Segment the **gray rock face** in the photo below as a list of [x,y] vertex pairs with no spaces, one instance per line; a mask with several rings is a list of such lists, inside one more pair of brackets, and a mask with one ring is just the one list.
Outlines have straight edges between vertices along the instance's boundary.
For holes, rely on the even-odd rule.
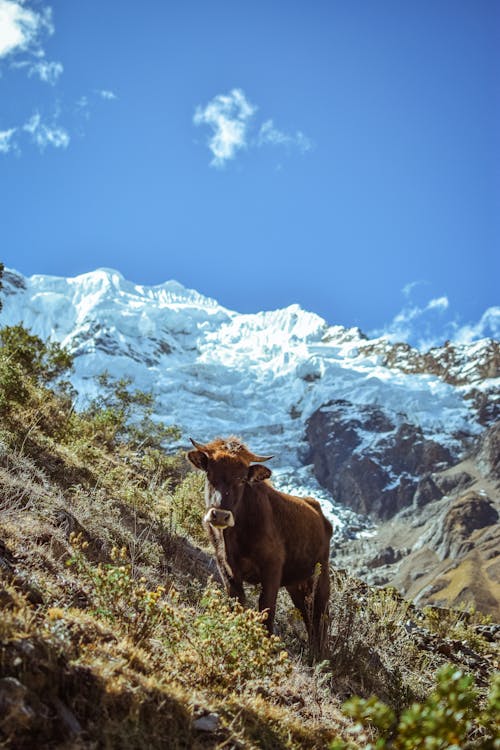
[[441,559],[459,557],[474,547],[474,542],[470,539],[472,532],[496,524],[499,517],[498,512],[494,507],[490,498],[474,492],[469,492],[452,503],[445,516],[443,526],[443,541],[437,551]]
[[431,477],[431,473],[445,468],[453,463],[453,457],[447,448],[434,441],[425,438],[420,428],[403,420],[401,415],[387,415],[378,407],[353,405],[343,399],[330,402],[315,412],[307,422],[306,434],[310,448],[308,460],[313,463],[316,477],[321,484],[331,491],[337,501],[360,513],[385,520],[402,509],[415,503],[419,507],[441,497],[443,493]]
[[459,492],[465,489],[474,482],[474,478],[467,472],[462,471],[454,473],[436,477],[435,482],[444,495],[447,495],[453,492]]
[[496,480],[500,480],[500,422],[488,429],[482,436],[479,447],[477,457],[478,463],[484,474],[484,475]]

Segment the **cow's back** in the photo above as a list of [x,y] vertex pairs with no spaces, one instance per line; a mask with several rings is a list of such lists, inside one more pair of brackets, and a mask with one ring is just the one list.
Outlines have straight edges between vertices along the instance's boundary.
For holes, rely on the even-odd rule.
[[268,496],[272,514],[274,530],[285,550],[285,558],[282,585],[288,585],[311,576],[317,563],[328,566],[329,556],[329,545],[333,529],[331,523],[324,517],[320,504],[312,498],[300,498],[282,493],[268,486]]

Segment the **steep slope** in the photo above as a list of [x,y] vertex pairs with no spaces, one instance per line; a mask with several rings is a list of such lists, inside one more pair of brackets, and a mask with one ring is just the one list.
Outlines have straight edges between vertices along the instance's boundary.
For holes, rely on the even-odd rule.
[[449,700],[432,709],[424,728],[431,741],[451,736],[466,750],[495,735],[495,714],[485,718],[472,704],[461,732],[454,732],[454,696],[463,684],[463,670],[473,674],[483,699],[496,664],[498,627],[485,628],[475,620],[449,628],[449,612],[432,619],[389,590],[375,591],[359,581],[332,570],[331,615],[325,625],[325,658],[312,669],[307,660],[307,634],[283,589],[275,624],[279,638],[267,638],[257,609],[257,593],[248,586],[249,608],[230,601],[208,576],[218,574],[200,521],[204,511],[203,477],[189,471],[184,454],[167,456],[155,447],[110,439],[102,414],[74,412],[65,392],[53,391],[35,370],[29,350],[1,347],[2,384],[8,383],[7,359],[19,366],[26,388],[8,392],[3,404],[0,448],[0,746],[22,750],[42,748],[142,750],[233,747],[290,750],[360,749],[374,739],[373,728],[362,732],[358,720],[339,709],[347,695],[378,696],[398,713],[414,700],[425,701],[437,679]]
[[[327,480],[317,468],[321,452],[326,452],[323,464],[333,461],[326,430],[318,430],[320,440],[305,442],[306,420],[341,403],[344,422],[348,411],[359,424],[355,444],[342,447],[372,461],[379,480],[372,482],[368,471],[368,488],[380,487],[368,504],[363,500],[352,504],[355,512],[368,513],[382,503],[392,484],[409,478],[406,490],[397,489],[394,510],[406,503],[418,485],[421,471],[430,470],[425,461],[410,468],[379,459],[381,431],[368,429],[363,421],[370,410],[377,409],[390,426],[383,437],[391,443],[390,434],[420,439],[439,448],[429,467],[435,471],[440,460],[449,463],[458,460],[494,409],[498,354],[493,341],[462,348],[450,367],[426,367],[415,351],[392,347],[382,339],[369,341],[359,330],[327,325],[321,318],[294,305],[282,310],[242,315],[224,308],[215,301],[172,281],[153,287],[131,284],[116,271],[102,269],[70,279],[39,275],[28,278],[10,270],[5,274],[3,324],[22,322],[43,338],[51,337],[68,347],[75,357],[73,383],[79,394],[79,404],[96,394],[95,375],[107,369],[113,376],[131,376],[136,387],[154,391],[158,418],[182,427],[185,442],[190,434],[203,441],[217,434],[239,433],[257,452],[274,453],[279,470],[274,476],[278,485],[291,490],[315,492],[338,526],[360,524],[339,502],[345,504],[349,494]],[[471,394],[471,388],[483,398],[481,415]],[[434,351],[431,362],[442,361]],[[450,377],[458,369],[466,375]]]

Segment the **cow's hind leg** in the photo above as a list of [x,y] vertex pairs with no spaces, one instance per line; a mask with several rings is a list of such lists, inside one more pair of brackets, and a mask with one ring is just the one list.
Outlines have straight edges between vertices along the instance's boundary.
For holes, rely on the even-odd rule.
[[299,584],[286,587],[294,604],[301,613],[307,630],[309,640],[311,660],[316,660],[322,656],[324,649],[328,620],[328,605],[330,588],[328,563],[322,567],[319,577],[313,577]]
[[322,565],[320,574],[317,580],[312,584],[313,596],[312,608],[313,614],[313,624],[311,636],[311,644],[314,658],[320,658],[324,653],[328,628],[328,616],[330,588],[329,567],[328,561],[325,561]]

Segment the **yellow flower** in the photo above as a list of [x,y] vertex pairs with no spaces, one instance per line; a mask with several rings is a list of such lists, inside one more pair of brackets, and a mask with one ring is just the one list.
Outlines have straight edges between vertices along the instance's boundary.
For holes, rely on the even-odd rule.
[[50,620],[57,620],[62,619],[64,615],[64,611],[60,608],[55,607],[53,608],[48,609],[47,613]]

